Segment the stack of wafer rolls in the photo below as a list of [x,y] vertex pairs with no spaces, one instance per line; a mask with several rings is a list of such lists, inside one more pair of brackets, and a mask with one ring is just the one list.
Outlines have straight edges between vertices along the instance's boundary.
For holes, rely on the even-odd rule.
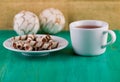
[[53,49],[58,47],[59,43],[57,41],[53,40],[51,36],[50,35],[36,36],[33,34],[28,34],[30,35],[17,36],[12,38],[12,43],[13,41],[12,46],[16,49],[17,49],[29,51],[35,51],[44,50],[48,50]]

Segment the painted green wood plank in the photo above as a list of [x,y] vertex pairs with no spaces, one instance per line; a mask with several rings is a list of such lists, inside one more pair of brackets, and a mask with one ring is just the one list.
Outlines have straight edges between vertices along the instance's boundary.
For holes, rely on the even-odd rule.
[[71,43],[70,40],[70,36],[69,32],[65,31],[57,34],[55,35],[60,36],[65,38],[70,42],[68,46],[68,47],[63,50],[56,52],[50,53],[50,55],[43,57],[26,57],[21,55],[21,53],[17,53],[11,52],[5,49],[2,45],[3,41],[12,36],[16,35],[17,34],[13,31],[6,31],[8,30],[0,31],[0,74],[0,82],[120,82],[120,45],[119,47],[120,41],[120,31],[116,30],[115,31],[116,35],[117,33],[117,40],[114,45],[108,46],[107,50],[103,55],[95,57],[84,57],[75,55],[72,49]]

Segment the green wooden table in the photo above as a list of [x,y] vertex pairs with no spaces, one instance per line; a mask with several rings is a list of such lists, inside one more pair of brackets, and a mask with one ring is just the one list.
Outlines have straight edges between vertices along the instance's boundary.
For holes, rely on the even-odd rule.
[[116,30],[115,31],[115,32],[117,36],[117,40],[113,45],[109,46],[108,46],[106,51],[103,55],[94,57],[89,57],[77,56],[73,51],[70,39],[70,33],[67,31],[62,32],[55,35],[65,38],[69,41],[69,43],[68,47],[63,50],[56,52],[50,53],[50,55],[42,57],[30,57],[22,56],[21,53],[18,53],[12,52],[4,48],[3,45],[2,46],[4,40],[13,36],[17,35],[14,31],[10,30],[1,30],[0,33],[0,82],[120,82],[120,31]]

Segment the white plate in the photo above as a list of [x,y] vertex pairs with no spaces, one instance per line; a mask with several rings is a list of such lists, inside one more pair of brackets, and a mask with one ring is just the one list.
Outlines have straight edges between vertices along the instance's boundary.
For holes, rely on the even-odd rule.
[[[20,50],[13,48],[12,43],[12,42],[11,38],[8,39],[4,41],[3,45],[6,49],[16,52],[20,52],[24,55],[29,56],[43,56],[47,55],[51,52],[58,51],[64,49],[66,46],[67,48],[68,42],[68,41],[61,37],[50,35],[54,41],[55,40],[59,42],[59,43],[58,47],[54,49],[48,50],[34,51],[30,51]],[[35,35],[38,36],[44,36],[42,35]]]

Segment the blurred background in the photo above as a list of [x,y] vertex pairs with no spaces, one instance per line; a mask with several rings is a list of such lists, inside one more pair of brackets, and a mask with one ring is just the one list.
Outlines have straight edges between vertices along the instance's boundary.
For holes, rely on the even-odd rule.
[[47,8],[52,8],[50,7],[57,8],[61,11],[62,11],[64,15],[66,20],[66,24],[65,25],[64,30],[69,30],[69,23],[78,20],[89,19],[102,20],[108,22],[110,25],[110,29],[117,30],[115,29],[120,29],[120,1],[116,0],[2,0],[0,3],[0,29],[11,30],[13,29],[13,19],[16,14],[23,10],[27,10],[32,12],[39,16],[40,12]]

